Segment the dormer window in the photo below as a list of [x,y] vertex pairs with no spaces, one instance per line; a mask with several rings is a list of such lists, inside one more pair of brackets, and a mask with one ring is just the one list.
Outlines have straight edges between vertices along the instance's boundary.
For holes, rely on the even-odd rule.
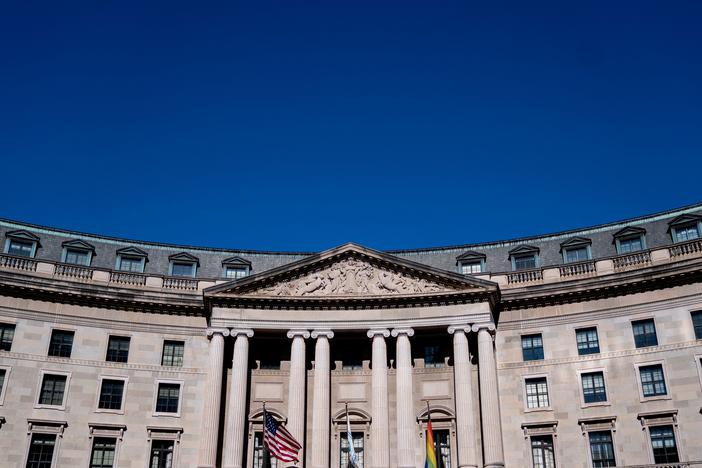
[[6,238],[4,253],[9,255],[32,258],[35,257],[37,248],[40,247],[39,242],[39,237],[30,232],[23,230],[18,230],[16,231],[11,231],[6,233],[7,240]]
[[645,229],[636,227],[627,227],[614,234],[614,241],[616,248],[617,254],[628,254],[646,249]]
[[578,237],[574,237],[562,243],[561,244],[561,251],[564,263],[572,263],[590,260],[592,258],[591,251],[591,240],[586,238]]
[[702,216],[686,214],[687,215],[682,215],[675,218],[669,223],[669,227],[673,242],[683,242],[693,240],[700,238],[700,234],[702,231]]
[[181,253],[169,256],[170,265],[169,266],[169,276],[188,277],[195,277],[199,263],[198,258],[186,252]]
[[485,254],[473,251],[467,251],[456,258],[459,273],[467,275],[479,274],[485,272],[486,255]]
[[90,266],[94,252],[94,248],[92,245],[80,240],[74,240],[70,241],[67,241],[62,244],[63,248],[62,259],[63,263],[86,266]]
[[227,259],[222,262],[224,277],[231,280],[239,279],[245,277],[249,275],[251,270],[251,263],[247,260],[240,257],[232,257]]
[[537,268],[539,265],[539,249],[533,246],[523,245],[509,251],[509,253],[513,271],[527,270]]
[[136,247],[127,247],[117,251],[116,270],[137,273],[143,273],[145,268],[145,264],[148,260],[146,252]]

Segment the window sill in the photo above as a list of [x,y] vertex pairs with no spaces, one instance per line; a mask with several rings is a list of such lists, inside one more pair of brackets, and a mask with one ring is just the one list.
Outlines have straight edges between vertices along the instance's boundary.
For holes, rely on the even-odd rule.
[[551,412],[554,410],[553,409],[550,405],[549,407],[533,408],[526,408],[524,409],[524,413],[530,413],[547,412]]
[[643,403],[646,402],[654,401],[667,400],[672,400],[672,396],[668,395],[661,395],[659,396],[643,397],[639,400]]
[[123,409],[115,410],[117,409],[111,409],[97,408],[94,412],[94,413],[107,414],[115,414],[122,415],[125,413]]
[[603,402],[582,403],[580,408],[600,407],[604,407],[611,406],[611,402],[607,401]]
[[159,412],[158,412],[154,412],[152,416],[155,417],[178,418],[181,418],[180,413]]
[[39,404],[35,404],[33,409],[45,409],[52,410],[65,411],[65,405],[57,405]]

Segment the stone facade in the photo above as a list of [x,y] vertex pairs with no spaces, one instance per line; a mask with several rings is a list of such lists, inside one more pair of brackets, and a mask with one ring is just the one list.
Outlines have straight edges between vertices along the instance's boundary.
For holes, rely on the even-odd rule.
[[[630,466],[702,466],[702,314],[702,242],[697,238],[677,239],[677,227],[700,226],[700,205],[631,220],[537,238],[430,250],[379,252],[351,243],[317,254],[229,251],[133,242],[3,221],[0,225],[6,248],[0,259],[0,444],[3,466],[93,467],[102,453],[115,454],[112,466],[145,468],[149,466],[259,468],[263,406],[303,444],[299,466],[318,468],[344,465],[347,416],[364,467],[423,467],[429,414],[445,467],[535,467],[556,465],[563,467]],[[116,272],[116,256],[127,250],[148,256],[144,272]],[[509,259],[520,244],[540,256],[534,268],[509,272]],[[200,270],[190,278],[167,276],[169,258],[198,261]],[[92,251],[89,265],[68,264],[60,246],[70,237],[69,247]],[[460,274],[461,258],[478,258],[499,268]],[[245,277],[228,280],[220,270],[232,259],[250,269]],[[569,264],[558,250],[587,244],[587,259]],[[127,361],[111,356],[110,337],[129,338]],[[621,253],[617,233],[644,236],[639,248]],[[105,382],[123,382],[122,398],[106,404]],[[60,331],[72,336],[70,352],[58,350]],[[51,464],[34,465],[42,440]],[[11,254],[23,242],[30,256]],[[63,391],[47,389],[55,375]]]

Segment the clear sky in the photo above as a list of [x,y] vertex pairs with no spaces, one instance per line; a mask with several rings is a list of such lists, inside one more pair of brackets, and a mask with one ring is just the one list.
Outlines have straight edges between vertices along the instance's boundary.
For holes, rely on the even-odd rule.
[[530,2],[356,1],[150,2],[3,2],[0,22],[0,217],[129,238],[222,247],[287,250],[320,250],[351,240],[375,248],[407,248],[487,241],[587,226],[702,201],[702,2]]

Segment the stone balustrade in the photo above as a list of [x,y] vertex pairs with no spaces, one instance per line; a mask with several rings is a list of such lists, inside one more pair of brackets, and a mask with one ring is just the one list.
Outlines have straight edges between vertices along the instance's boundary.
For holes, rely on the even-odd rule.
[[651,252],[647,250],[617,256],[612,258],[615,272],[616,272],[633,268],[645,267],[651,264]]
[[671,258],[690,255],[702,254],[702,239],[696,239],[694,240],[674,245],[668,248]]
[[595,275],[597,271],[596,269],[595,260],[590,260],[592,261],[581,262],[563,265],[559,267],[560,278],[565,278],[579,276]]
[[136,286],[144,286],[146,283],[146,275],[141,274],[137,273],[125,272],[114,271],[110,273],[110,283],[115,283]]
[[56,264],[55,266],[54,275],[60,277],[72,279],[85,280],[91,280],[93,276],[93,269],[86,267],[77,265],[69,264]]
[[511,272],[507,274],[508,282],[510,284],[519,284],[539,282],[543,280],[543,269],[533,269],[532,270],[528,270]]
[[0,255],[0,267],[15,269],[24,271],[28,271],[32,272],[36,271],[37,267],[37,261],[33,259],[21,257],[12,256],[8,255]]
[[185,290],[194,291],[198,289],[198,279],[181,278],[167,277],[163,279],[163,288],[170,289]]

